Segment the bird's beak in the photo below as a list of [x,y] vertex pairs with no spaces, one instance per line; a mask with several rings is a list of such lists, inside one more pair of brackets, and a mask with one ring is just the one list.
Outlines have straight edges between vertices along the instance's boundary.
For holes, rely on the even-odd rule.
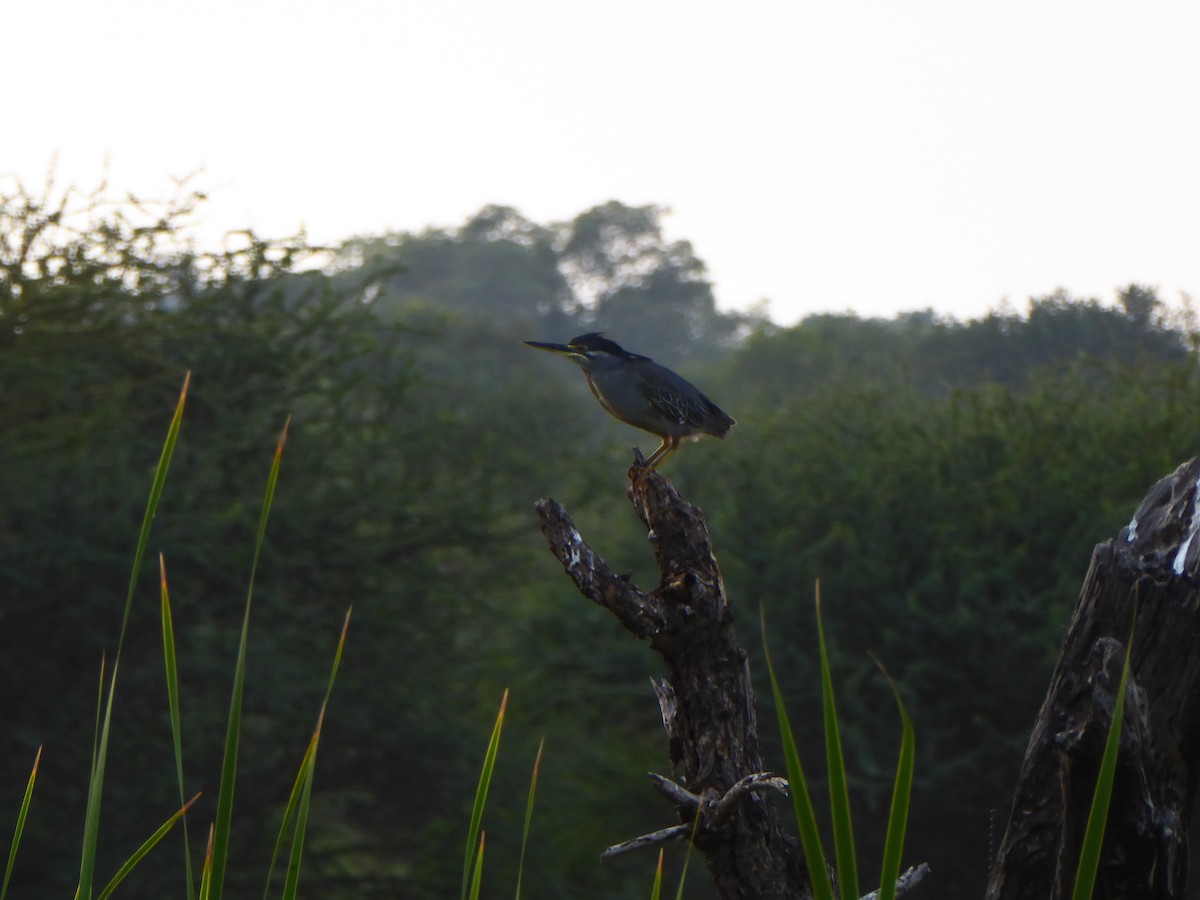
[[531,341],[523,341],[524,344],[531,347],[570,357],[579,357],[585,355],[567,345],[554,343]]

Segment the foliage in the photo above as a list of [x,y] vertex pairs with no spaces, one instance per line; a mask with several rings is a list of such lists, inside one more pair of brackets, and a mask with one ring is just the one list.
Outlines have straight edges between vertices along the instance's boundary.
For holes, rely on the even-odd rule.
[[[847,771],[843,755],[828,651],[821,614],[820,587],[818,582],[815,602],[827,771],[839,897],[845,900],[856,900],[860,895],[858,887],[858,864],[853,833]],[[764,611],[759,611],[763,637],[763,650],[777,716],[793,806],[814,896],[820,900],[833,900],[834,894],[812,802],[790,722],[768,649]],[[915,752],[915,732],[899,693],[893,682],[892,686],[902,723],[902,737],[891,802],[886,821],[885,838],[878,897],[882,900],[890,900],[895,895],[908,819]]]
[[[75,896],[87,900],[93,896],[98,841],[101,831],[101,812],[120,663],[139,575],[181,427],[191,373],[187,373],[154,475],[139,535],[111,675],[105,687],[105,664],[101,663],[100,690],[97,698],[96,729],[90,762],[79,875]],[[199,794],[182,803],[184,788],[179,707],[177,659],[164,564],[160,553],[163,643],[173,744],[182,805],[128,857],[105,887],[95,894],[98,900],[107,900],[197,801]],[[227,851],[240,720],[246,639],[250,608],[248,596],[230,714],[229,735],[222,770],[221,804],[206,852],[199,893],[204,898],[221,896],[224,879],[224,858],[214,863],[214,832],[221,857]],[[283,897],[292,900],[296,894],[320,724],[331,692],[346,633],[345,625],[320,715],[285,816],[284,828],[293,827],[293,847]],[[6,894],[26,822],[41,756],[39,748],[17,820],[0,896]],[[255,549],[255,569],[262,547],[267,519],[276,483],[283,443],[281,436],[268,482]],[[184,821],[186,896],[196,896]]]
[[383,318],[408,320],[437,313],[459,323],[485,316],[490,337],[563,339],[587,330],[605,330],[623,337],[630,348],[650,348],[674,359],[703,358],[726,352],[747,320],[718,312],[704,266],[687,242],[666,242],[660,221],[665,211],[657,207],[629,207],[613,201],[584,212],[571,221],[540,226],[525,219],[509,207],[487,207],[458,229],[354,239],[343,247],[336,265],[342,274],[366,272],[376,276],[364,297]]
[[[731,597],[765,598],[773,609],[791,609],[796,586],[819,579],[842,600],[829,616],[854,656],[833,656],[848,727],[858,729],[886,714],[865,689],[869,650],[890,661],[924,739],[910,831],[913,855],[965,890],[984,868],[971,848],[987,851],[990,809],[1003,820],[1028,735],[1093,545],[1115,534],[1152,483],[1200,447],[1200,429],[1187,411],[1198,385],[1194,362],[1084,360],[1059,371],[1038,371],[1019,388],[990,384],[937,396],[900,384],[845,383],[805,399],[784,398],[776,408],[742,420],[727,446],[706,469],[705,501]],[[843,735],[853,770],[864,774],[863,812],[876,817],[885,811],[888,774],[886,755],[865,731]],[[802,689],[819,678],[814,661],[789,648],[802,645],[800,624],[785,619],[776,624],[785,656],[784,693],[799,703],[799,721],[816,721],[821,711]]]
[[[79,879],[76,894],[84,900],[91,900],[97,843],[100,829],[100,815],[107,763],[109,740],[121,653],[132,608],[137,583],[152,527],[179,434],[190,377],[190,372],[185,379],[156,469],[135,552],[128,592],[125,600],[120,631],[107,692],[104,688],[104,664],[101,665],[101,686],[97,704],[97,732],[91,758]],[[135,856],[134,863],[162,837],[174,822],[195,801],[189,801],[168,823],[160,828]],[[117,882],[127,875],[132,863],[126,863],[118,873]],[[101,895],[109,893],[107,888]]]
[[37,772],[41,757],[41,749],[39,746],[20,806],[7,859],[3,882],[0,886],[0,900],[6,896],[13,868],[22,838],[36,780]]
[[[259,891],[291,783],[289,749],[312,735],[308,698],[324,684],[307,666],[353,601],[360,638],[338,674],[347,700],[323,727],[322,774],[304,844],[305,886],[324,897],[446,897],[462,886],[456,850],[472,806],[461,786],[479,773],[473,736],[505,684],[523,701],[508,727],[516,757],[533,756],[540,733],[556,748],[539,773],[541,804],[521,884],[528,896],[627,897],[646,890],[646,861],[596,863],[597,850],[658,820],[663,810],[639,774],[665,765],[657,713],[645,682],[656,663],[599,610],[582,605],[543,547],[530,506],[541,495],[559,496],[606,557],[623,571],[650,571],[652,556],[622,496],[630,445],[648,440],[597,409],[579,376],[519,347],[521,338],[561,339],[595,327],[683,372],[740,420],[727,440],[690,446],[670,460],[666,474],[707,512],[736,614],[768,601],[782,691],[796,702],[794,722],[817,722],[821,710],[805,688],[820,679],[801,596],[817,577],[840,601],[827,615],[846,652],[829,649],[858,821],[886,819],[893,769],[871,726],[892,714],[871,684],[868,649],[889,660],[923,737],[909,832],[912,857],[929,860],[946,894],[977,891],[986,867],[989,809],[1004,810],[1065,619],[1094,543],[1114,534],[1150,484],[1200,447],[1192,325],[1170,315],[1151,289],[1130,285],[1112,306],[1059,294],[964,324],[920,312],[886,321],[819,315],[788,329],[718,312],[701,262],[686,243],[663,238],[660,209],[606,204],[563,223],[537,224],[501,206],[483,210],[461,228],[351,240],[321,269],[298,270],[315,247],[241,234],[213,254],[192,247],[186,227],[201,199],[186,183],[167,204],[112,202],[102,193],[0,191],[0,535],[0,704],[9,713],[0,758],[26,762],[46,744],[10,895],[63,896],[75,886],[64,864],[86,795],[90,755],[67,738],[93,722],[94,700],[77,691],[115,639],[112,602],[129,588],[128,541],[144,511],[139,502],[182,371],[194,371],[185,427],[201,438],[178,447],[149,550],[166,553],[180,603],[173,611],[191,772],[220,772],[231,647],[239,641],[257,517],[252,498],[278,423],[292,411],[286,476],[262,550],[246,676],[229,896]],[[163,637],[137,614],[129,622],[117,706],[138,727],[111,736],[105,807],[123,814],[99,835],[97,865],[108,871],[162,821],[162,802],[180,797],[160,668],[142,664]],[[500,765],[491,784],[485,893],[512,890],[521,854],[525,777]],[[129,877],[130,891],[147,896],[181,895],[178,862],[150,855]],[[0,809],[18,810],[28,769],[0,777]],[[159,581],[148,572],[135,586],[135,606],[159,601]],[[218,785],[205,782],[192,818],[213,819]],[[882,836],[863,834],[857,850],[878,855]]]

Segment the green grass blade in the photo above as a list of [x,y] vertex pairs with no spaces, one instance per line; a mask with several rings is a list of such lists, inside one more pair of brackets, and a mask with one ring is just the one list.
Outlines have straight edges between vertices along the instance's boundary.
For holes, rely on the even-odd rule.
[[99,894],[96,900],[106,900],[110,896],[129,873],[162,839],[170,830],[178,820],[185,816],[188,809],[201,795],[197,794],[168,819],[156,832],[141,845],[120,868],[117,873],[105,888]]
[[180,430],[190,379],[190,370],[186,375],[155,474],[137,545],[124,611],[118,644],[117,656],[119,656],[132,606],[135,589],[148,543],[150,533]]
[[323,718],[324,712],[328,705],[341,661],[351,619],[353,606],[351,606],[346,613],[335,653],[335,657],[327,684],[327,688],[319,718],[319,723]]
[[[164,558],[160,553],[161,615],[163,637],[165,670],[169,711],[180,803],[184,803],[185,786],[184,782],[180,706],[179,699],[177,662],[173,627]],[[188,900],[194,900],[195,892],[186,815],[182,823],[185,875]]]
[[210,826],[204,861],[201,872],[201,876],[198,900],[210,900],[211,892],[211,867],[212,859],[214,827],[211,823]]
[[478,900],[480,895],[485,839],[485,832],[480,832],[478,852],[475,859],[475,863],[468,896],[470,900]]
[[858,880],[848,786],[837,716],[830,666],[821,613],[820,585],[817,581],[815,602],[819,648],[827,766],[836,863],[842,900],[859,900]]
[[903,728],[901,745],[886,833],[878,896],[878,900],[893,900],[900,871],[909,810],[915,760],[915,731],[898,689],[888,671],[876,660],[892,688],[900,714]]
[[526,813],[524,823],[518,868],[515,900],[520,900],[522,877],[536,790],[538,776],[544,745],[544,737],[540,743],[535,759],[528,795]]
[[660,848],[655,877],[652,888],[651,900],[660,900],[663,874],[664,860],[664,849]]
[[292,845],[289,860],[288,870],[283,893],[283,900],[296,900],[298,884],[311,799],[311,794],[314,777],[320,725],[312,738],[302,766],[302,789],[296,811]]
[[480,826],[497,754],[509,691],[505,689],[501,704],[487,749],[474,801],[467,839],[462,886],[462,898],[466,900],[471,880],[472,861],[475,856],[476,839],[480,839],[478,855],[482,861],[482,839],[480,835]]
[[833,892],[827,869],[815,816],[784,703],[772,665],[765,629],[765,610],[760,610],[760,625],[763,636],[764,653],[778,718],[793,805],[815,900],[833,900]]
[[85,819],[79,883],[77,893],[79,900],[91,900],[96,848],[97,843],[108,739],[120,654],[136,587],[153,523],[180,430],[190,378],[187,372],[155,473],[135,553],[114,663],[103,720],[94,749]]
[[94,778],[96,764],[98,755],[100,736],[103,719],[105,688],[106,656],[102,651],[100,666],[96,710],[94,725],[93,743],[89,779]]
[[297,815],[303,794],[311,757],[315,752],[315,742],[311,739],[303,757],[286,806],[268,870],[264,895],[264,900],[269,896],[275,867],[289,829]]
[[236,777],[245,675],[246,654],[254,581],[265,538],[266,527],[278,479],[281,459],[290,421],[290,416],[281,433],[273,460],[263,501],[252,564],[231,696],[214,830],[209,886],[211,900],[220,900],[227,865]]
[[18,849],[25,825],[42,753],[42,747],[39,746],[19,811],[11,844],[2,885],[0,885],[0,900],[5,898],[13,869]]
[[239,745],[247,634],[249,622],[248,608],[243,621],[243,626],[234,676],[222,762],[216,819],[214,823],[212,858],[209,866],[210,872],[209,890],[211,898],[220,898],[222,890],[227,858]]
[[285,881],[284,897],[294,897],[297,889],[304,836],[306,829],[316,757],[323,721],[342,656],[351,616],[352,609],[347,611],[338,643],[325,697],[319,712],[317,724],[303,758],[290,794],[269,866],[264,893],[264,900],[269,894],[275,866],[290,826],[292,826],[292,849],[289,859],[288,875]]
[[1103,841],[1116,770],[1133,638],[1133,632],[1131,628],[1112,719],[1106,741],[1088,820],[1081,846],[1080,855],[1072,896],[1073,900],[1088,900],[1092,895],[1101,858]]
[[92,767],[86,810],[79,883],[77,891],[78,900],[91,900],[96,848],[98,842],[99,820],[113,700],[119,662],[115,660]]
[[269,896],[274,870],[289,829],[296,818],[299,811],[312,758],[316,750],[316,734],[314,734],[303,757],[286,806],[268,870],[263,900]]
[[684,864],[681,874],[677,892],[676,900],[683,900],[687,873],[694,846],[694,841],[699,826],[702,807],[698,806],[692,829],[691,839],[688,841]]
[[88,846],[88,836],[92,831],[93,818],[98,823],[99,809],[94,809],[97,799],[92,791],[96,780],[97,767],[100,762],[101,735],[105,724],[104,713],[105,705],[106,657],[103,652],[101,658],[90,770],[89,775],[89,789],[85,814],[83,845],[81,857],[81,877],[76,893],[76,900],[80,899],[85,876],[88,880],[88,893],[90,897],[90,878],[94,870],[94,841],[90,852]]

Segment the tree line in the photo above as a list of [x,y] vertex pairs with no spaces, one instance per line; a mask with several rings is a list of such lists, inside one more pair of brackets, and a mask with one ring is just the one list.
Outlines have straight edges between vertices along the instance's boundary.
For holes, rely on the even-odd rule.
[[[257,890],[346,606],[356,614],[326,724],[304,880],[326,897],[445,897],[459,881],[460,840],[491,719],[504,686],[513,697],[489,816],[490,876],[502,884],[516,862],[528,769],[541,736],[547,741],[526,875],[530,896],[625,897],[647,888],[651,859],[597,863],[600,848],[657,822],[662,810],[644,788],[644,771],[666,769],[648,692],[654,662],[599,611],[581,603],[542,543],[531,504],[546,494],[565,501],[614,566],[644,575],[654,564],[622,497],[630,445],[649,440],[605,416],[574,371],[519,344],[597,330],[686,374],[740,421],[727,440],[684,447],[664,472],[707,516],[746,645],[764,604],[794,723],[819,720],[810,595],[821,578],[855,796],[867,821],[885,811],[893,752],[890,693],[873,674],[870,650],[896,675],[918,730],[918,766],[909,846],[947,892],[982,891],[993,808],[1002,816],[1064,624],[1094,543],[1115,533],[1152,482],[1197,450],[1195,325],[1147,286],[1129,285],[1109,304],[1060,292],[965,323],[918,311],[887,320],[821,314],[784,328],[764,317],[722,312],[692,247],[662,237],[660,208],[607,203],[562,223],[535,224],[508,207],[487,207],[458,228],[356,238],[334,248],[235,234],[218,253],[195,248],[186,226],[202,199],[188,189],[158,205],[59,191],[35,196],[14,185],[0,195],[0,699],[9,724],[0,734],[0,809],[16,810],[36,746],[47,747],[13,895],[69,890],[83,810],[100,655],[112,650],[145,495],[184,371],[193,371],[193,391],[152,541],[171,573],[189,771],[204,794],[193,821],[212,817],[223,721],[262,487],[283,419],[294,416],[255,597],[231,891]],[[114,865],[160,823],[176,788],[158,646],[157,582],[147,573],[127,636],[101,852]],[[144,893],[180,892],[181,868],[161,847],[138,875]]]

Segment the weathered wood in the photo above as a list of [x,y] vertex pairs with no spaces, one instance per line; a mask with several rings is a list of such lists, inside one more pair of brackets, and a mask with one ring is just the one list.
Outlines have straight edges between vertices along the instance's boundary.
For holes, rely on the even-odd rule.
[[762,776],[765,766],[759,742],[747,656],[739,643],[703,513],[680,497],[668,480],[656,473],[631,472],[630,498],[653,543],[659,568],[659,583],[647,592],[612,571],[587,545],[562,506],[553,500],[538,501],[537,507],[549,546],[583,595],[612,612],[635,636],[647,639],[667,664],[668,676],[655,686],[668,739],[668,753],[673,769],[682,769],[679,792],[659,791],[674,798],[679,822],[691,826],[698,804],[702,811],[694,844],[704,855],[720,896],[739,900],[812,897],[799,843],[782,827],[774,808],[756,787],[775,783]]
[[1200,458],[1187,462],[1153,488],[1118,537],[1096,546],[1052,679],[1027,748],[1006,831],[990,876],[987,900],[1066,897],[1070,893],[1097,772],[1111,717],[1130,628],[1134,625],[1131,665],[1117,775],[1095,897],[1128,900],[1183,898],[1185,886],[1188,829],[1200,759],[1200,563]]

